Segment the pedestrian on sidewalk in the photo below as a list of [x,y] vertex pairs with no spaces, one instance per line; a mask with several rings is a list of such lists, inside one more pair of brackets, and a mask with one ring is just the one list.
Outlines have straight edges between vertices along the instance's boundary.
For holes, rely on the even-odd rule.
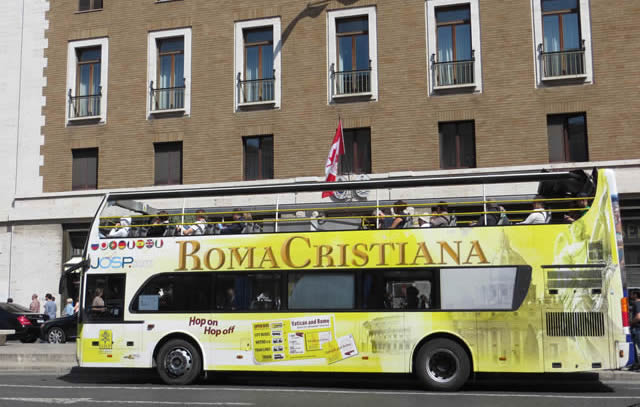
[[633,291],[631,294],[631,298],[632,300],[630,308],[631,308],[631,330],[636,358],[634,363],[631,368],[633,370],[640,370],[640,358],[638,352],[640,349],[640,291]]
[[73,301],[72,298],[68,298],[66,301],[66,305],[63,311],[63,317],[73,315],[74,311]]
[[44,307],[45,314],[49,315],[49,319],[54,319],[56,318],[57,308],[54,298],[49,292],[45,296],[46,301]]
[[40,313],[40,303],[38,299],[38,295],[34,293],[32,296],[32,301],[29,308],[32,313]]

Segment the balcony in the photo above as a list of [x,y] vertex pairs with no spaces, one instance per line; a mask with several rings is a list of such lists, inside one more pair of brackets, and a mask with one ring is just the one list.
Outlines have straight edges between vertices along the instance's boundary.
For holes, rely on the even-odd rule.
[[[153,88],[154,82],[150,81],[150,109],[151,113],[161,113],[180,112],[185,110],[185,91],[186,87],[185,85],[176,87],[158,88]],[[185,79],[182,83],[186,83]]]
[[239,97],[238,100],[240,106],[248,106],[268,104],[275,104],[275,69],[271,78],[243,80],[240,71],[237,76]]
[[471,59],[463,60],[441,62],[437,62],[435,54],[431,54],[431,60],[434,78],[434,89],[438,90],[471,87],[475,86],[474,76],[475,52],[476,51],[472,50]]
[[586,78],[585,63],[585,58],[584,39],[582,49],[578,49],[555,51],[551,51],[547,52],[543,50],[543,44],[538,44],[538,50],[540,54],[542,66],[542,80],[555,80],[578,79],[582,79]]
[[69,121],[100,119],[101,92],[102,88],[98,86],[98,93],[93,95],[88,95],[72,96],[72,91],[70,88],[68,93],[69,105]]
[[369,61],[369,67],[366,69],[346,71],[334,71],[335,66],[332,63],[330,72],[333,83],[333,98],[348,97],[371,96],[371,78],[372,74],[371,61]]

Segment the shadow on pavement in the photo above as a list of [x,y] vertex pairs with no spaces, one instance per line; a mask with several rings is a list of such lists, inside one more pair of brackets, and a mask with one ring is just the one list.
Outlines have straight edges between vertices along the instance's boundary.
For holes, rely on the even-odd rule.
[[[410,374],[374,374],[334,373],[330,374],[314,373],[208,372],[207,377],[199,381],[197,385],[218,386],[266,386],[307,387],[362,389],[377,389],[422,391],[420,383]],[[615,391],[598,380],[598,375],[593,373],[549,374],[476,374],[461,391],[488,392],[498,391],[517,392],[576,393],[607,393]],[[164,385],[154,369],[108,368],[84,368],[76,367],[59,379],[71,383],[80,384],[135,385]]]

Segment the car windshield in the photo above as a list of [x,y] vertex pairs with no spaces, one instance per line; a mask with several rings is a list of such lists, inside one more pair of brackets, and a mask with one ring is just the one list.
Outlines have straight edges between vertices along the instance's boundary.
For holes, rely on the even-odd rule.
[[17,304],[11,303],[0,303],[0,308],[8,312],[15,313],[30,313],[31,311],[27,308]]

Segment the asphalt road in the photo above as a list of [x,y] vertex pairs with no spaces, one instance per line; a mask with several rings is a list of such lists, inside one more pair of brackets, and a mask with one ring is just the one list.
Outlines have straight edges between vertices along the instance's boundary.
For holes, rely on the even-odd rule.
[[304,375],[217,374],[194,386],[172,387],[162,384],[151,370],[100,370],[75,368],[64,374],[28,372],[2,372],[0,367],[0,407],[23,407],[57,405],[90,406],[271,406],[338,407],[427,406],[516,406],[520,407],[583,406],[640,406],[640,373],[637,380],[625,381],[600,382],[587,375],[567,376],[482,376],[458,393],[437,393],[423,391],[411,377],[402,375],[332,375],[328,376]]

